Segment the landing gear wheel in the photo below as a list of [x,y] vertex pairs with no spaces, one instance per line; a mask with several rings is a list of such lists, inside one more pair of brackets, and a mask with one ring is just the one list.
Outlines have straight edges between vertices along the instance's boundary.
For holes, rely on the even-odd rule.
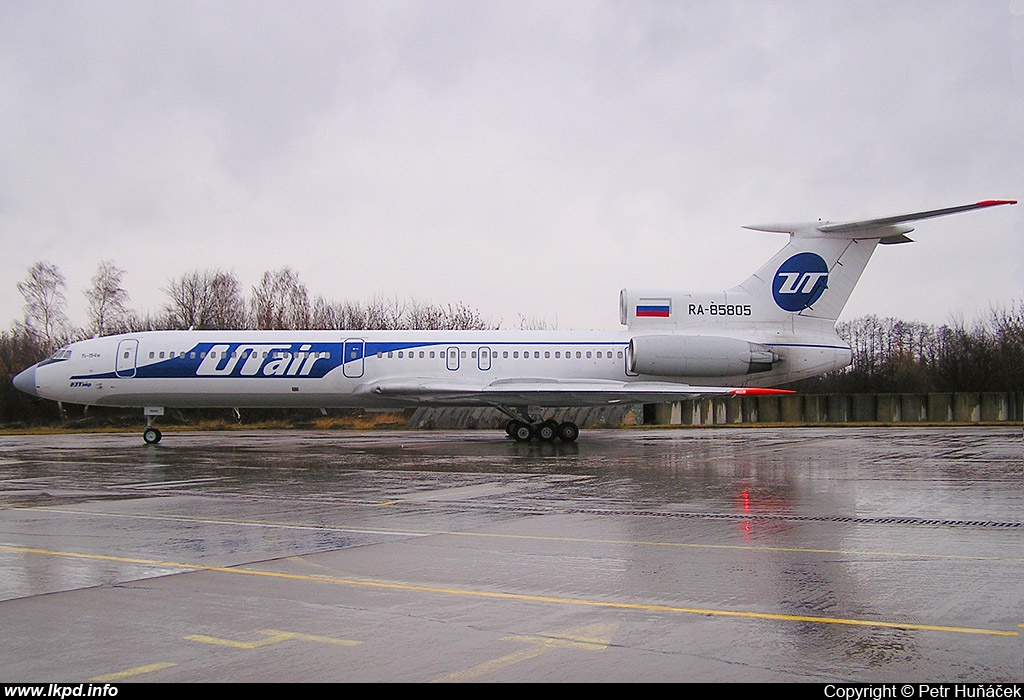
[[528,423],[517,422],[512,437],[518,442],[527,442],[531,440],[534,434],[533,428]]
[[579,435],[579,428],[575,423],[569,422],[563,422],[558,427],[558,436],[563,442],[570,443],[575,441]]
[[538,439],[544,442],[551,442],[557,437],[559,425],[556,421],[548,420],[540,424],[536,429],[536,435]]
[[514,436],[515,429],[519,422],[513,419],[509,419],[505,425],[505,431],[510,438]]
[[152,427],[148,427],[144,430],[143,437],[146,444],[155,444],[160,442],[162,435],[158,429]]

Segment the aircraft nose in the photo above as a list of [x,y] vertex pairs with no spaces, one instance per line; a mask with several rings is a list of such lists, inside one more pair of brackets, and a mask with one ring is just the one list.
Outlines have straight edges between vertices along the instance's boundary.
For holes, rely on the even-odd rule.
[[13,385],[19,390],[25,393],[35,396],[39,396],[36,387],[36,364],[21,372],[13,378]]

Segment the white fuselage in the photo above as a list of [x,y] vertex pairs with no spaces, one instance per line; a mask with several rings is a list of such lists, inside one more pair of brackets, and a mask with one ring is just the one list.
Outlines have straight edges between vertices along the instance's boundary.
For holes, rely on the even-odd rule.
[[518,331],[151,331],[75,342],[61,352],[62,357],[37,364],[34,369],[35,394],[44,397],[84,405],[196,407],[330,407],[349,406],[394,407],[414,405],[494,405],[494,396],[481,395],[482,390],[509,382],[558,385],[560,390],[528,396],[527,403],[542,406],[596,405],[623,400],[622,390],[604,397],[593,391],[572,392],[573,382],[588,387],[607,383],[640,390],[650,382],[678,385],[680,396],[691,394],[694,386],[756,387],[773,385],[843,366],[849,362],[849,349],[834,335],[815,342],[789,342],[783,336],[770,340],[778,360],[773,369],[755,374],[680,376],[644,375],[631,370],[631,338],[646,335],[635,331],[600,332]]

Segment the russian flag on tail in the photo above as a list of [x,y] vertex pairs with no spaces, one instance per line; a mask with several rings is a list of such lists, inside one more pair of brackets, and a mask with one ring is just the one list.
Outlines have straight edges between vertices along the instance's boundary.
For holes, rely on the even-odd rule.
[[636,307],[636,318],[667,318],[671,316],[671,300],[666,298],[652,299],[647,299],[641,298]]

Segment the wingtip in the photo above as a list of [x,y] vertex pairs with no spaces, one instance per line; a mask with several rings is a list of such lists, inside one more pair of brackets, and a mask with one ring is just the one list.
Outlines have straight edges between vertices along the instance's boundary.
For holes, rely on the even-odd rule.
[[1017,200],[983,200],[978,202],[977,202],[976,206],[981,207],[985,207],[1003,205],[1013,205],[1017,204]]
[[793,390],[770,388],[763,388],[749,387],[747,388],[742,388],[734,389],[728,393],[733,395],[746,396],[769,395],[786,395],[798,393]]

